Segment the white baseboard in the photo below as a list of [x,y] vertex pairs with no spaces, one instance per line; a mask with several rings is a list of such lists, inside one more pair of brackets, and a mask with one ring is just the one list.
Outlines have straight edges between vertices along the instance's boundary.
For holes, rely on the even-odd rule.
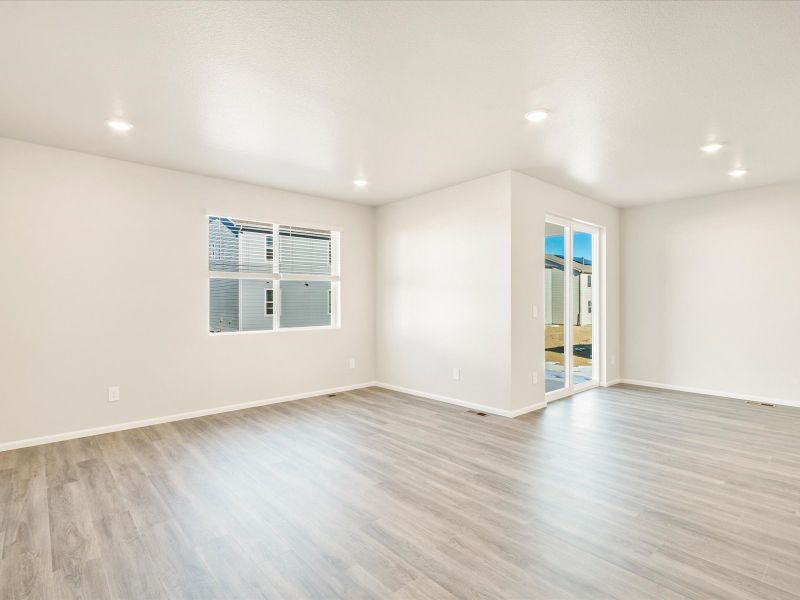
[[510,410],[498,408],[462,400],[437,394],[430,393],[381,382],[374,382],[375,386],[428,399],[439,401],[499,416],[513,418],[546,407],[546,402],[529,405],[518,409]]
[[512,410],[507,412],[506,416],[513,418],[532,412],[542,409],[547,407],[547,402],[542,402],[540,403],[531,404],[521,408]]
[[0,443],[0,452],[5,451],[126,430],[211,415],[257,407],[375,386],[452,404],[500,416],[512,418],[546,407],[546,403],[532,404],[528,406],[512,410],[501,409],[448,397],[379,382],[365,382],[363,383],[296,394],[181,413],[78,430]]
[[615,379],[611,380],[601,383],[602,387],[610,387],[624,382],[624,380],[620,378]]
[[374,382],[363,383],[278,397],[187,412],[152,418],[49,435],[0,443],[0,452],[4,451],[108,433],[176,421],[274,404],[358,389],[378,385]]
[[737,400],[741,400],[796,407],[800,407],[800,401],[768,397],[715,390],[704,389],[688,386],[683,386],[640,380],[622,378],[616,382],[632,385],[698,394]]

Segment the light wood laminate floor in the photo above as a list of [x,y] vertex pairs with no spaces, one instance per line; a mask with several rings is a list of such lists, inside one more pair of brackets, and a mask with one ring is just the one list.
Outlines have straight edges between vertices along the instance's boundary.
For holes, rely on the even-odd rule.
[[800,410],[663,391],[619,386],[589,391],[518,419],[473,415],[457,407],[374,388],[0,453],[0,598],[113,598],[141,600],[152,598],[544,598],[549,599],[800,598]]

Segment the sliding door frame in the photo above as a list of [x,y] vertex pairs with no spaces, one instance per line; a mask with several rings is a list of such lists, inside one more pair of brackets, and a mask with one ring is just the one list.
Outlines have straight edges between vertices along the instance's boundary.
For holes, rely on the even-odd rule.
[[[591,311],[592,319],[592,377],[590,381],[577,385],[571,381],[574,393],[599,386],[602,360],[600,349],[600,316],[603,310],[600,300],[600,290],[602,263],[599,248],[601,228],[574,220],[573,233],[586,233],[592,235]],[[571,353],[570,364],[574,358]],[[572,296],[570,296],[570,306],[572,303]],[[572,249],[572,242],[569,247]]]
[[[600,253],[600,242],[602,231],[600,227],[581,221],[547,214],[544,221],[564,228],[565,275],[564,290],[565,320],[564,329],[564,353],[565,387],[544,394],[547,402],[559,399],[600,385],[602,359],[600,350],[602,314],[605,308],[601,303],[602,267],[602,257]],[[579,385],[574,385],[573,376],[573,285],[572,269],[573,261],[573,241],[575,233],[589,233],[592,237],[592,297],[591,301],[592,311],[592,379]],[[543,363],[543,371],[546,380],[546,365]]]

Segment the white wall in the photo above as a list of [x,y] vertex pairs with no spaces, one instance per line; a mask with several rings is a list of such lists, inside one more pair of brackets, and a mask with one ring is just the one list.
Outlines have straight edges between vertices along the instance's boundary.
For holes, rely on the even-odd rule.
[[[580,220],[601,227],[600,254],[601,273],[600,278],[600,349],[595,355],[595,366],[600,369],[600,383],[613,382],[619,378],[619,329],[620,325],[619,302],[619,209],[593,200],[517,172],[511,172],[511,220],[512,232],[511,307],[512,407],[519,408],[544,400],[545,388],[544,359],[544,253],[545,219],[548,214],[565,218]],[[538,318],[533,317],[533,306],[538,308]],[[539,382],[534,383],[534,372]]]
[[[500,412],[512,413],[544,403],[544,229],[546,213],[584,220],[605,228],[607,280],[605,301],[608,307],[602,357],[619,353],[619,283],[618,210],[516,172],[505,172],[379,207],[376,226],[377,260],[377,378],[379,382],[478,405]],[[604,381],[618,378],[618,364],[609,368]],[[461,368],[461,381],[451,379],[452,367]],[[533,319],[533,305],[540,307],[539,318]],[[533,383],[533,371],[538,371],[538,384]]]
[[[374,379],[374,209],[366,207],[0,139],[0,201],[2,205],[0,304],[3,323],[0,329],[0,443],[232,404],[368,382]],[[263,333],[212,337],[208,336],[207,209],[245,218],[342,226],[342,329],[334,330]],[[107,403],[107,387],[120,385],[121,401]],[[348,358],[356,358],[357,369],[348,369]]]
[[800,262],[800,182],[628,209],[622,212],[623,289],[623,377],[627,379],[711,391],[735,397],[756,397],[800,403],[799,343]]
[[[376,322],[377,378],[380,382],[503,410],[510,408],[510,349],[509,345],[510,309],[510,230],[509,173],[505,172],[379,207],[376,222],[377,263]],[[453,367],[461,368],[461,379],[456,381],[451,378]]]

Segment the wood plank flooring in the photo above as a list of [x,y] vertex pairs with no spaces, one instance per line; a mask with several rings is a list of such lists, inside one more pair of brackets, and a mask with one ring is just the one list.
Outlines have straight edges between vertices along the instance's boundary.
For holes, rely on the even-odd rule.
[[589,391],[515,420],[471,414],[460,408],[375,388],[0,453],[0,599],[353,598],[447,599],[458,598],[568,599],[800,598],[800,410],[640,388],[619,386]]

